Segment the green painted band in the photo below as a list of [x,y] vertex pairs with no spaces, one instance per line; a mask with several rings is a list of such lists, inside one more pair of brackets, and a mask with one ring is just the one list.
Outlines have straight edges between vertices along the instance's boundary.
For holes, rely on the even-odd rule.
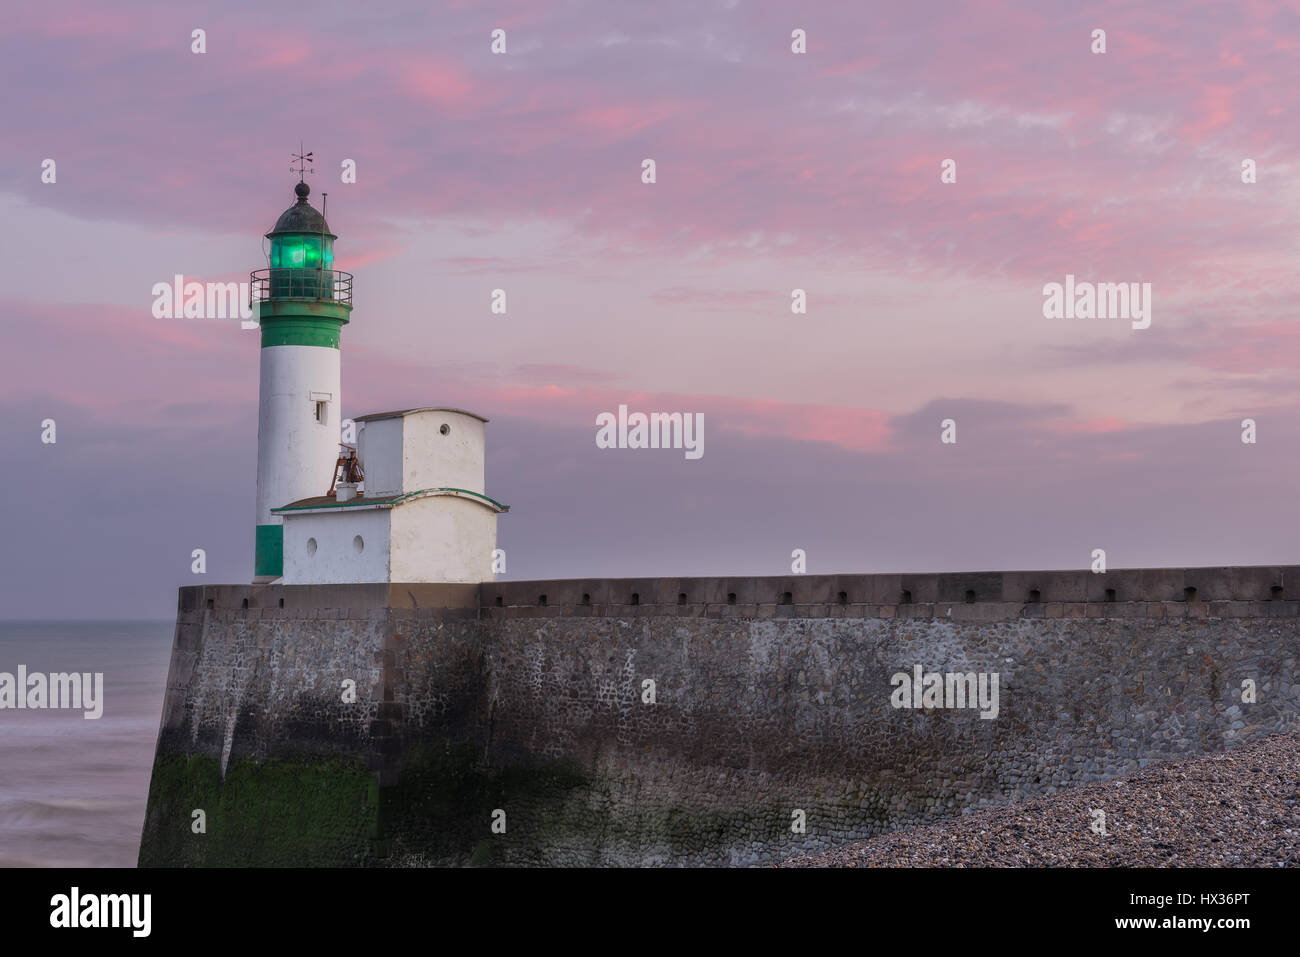
[[261,322],[281,318],[332,319],[344,323],[348,322],[352,308],[350,304],[331,300],[269,299],[258,303],[258,317]]
[[339,349],[340,345],[342,323],[338,320],[310,318],[281,318],[261,321],[261,347],[294,345],[299,346],[312,346]]
[[260,525],[256,526],[255,551],[255,577],[269,576],[280,577],[283,573],[283,525]]

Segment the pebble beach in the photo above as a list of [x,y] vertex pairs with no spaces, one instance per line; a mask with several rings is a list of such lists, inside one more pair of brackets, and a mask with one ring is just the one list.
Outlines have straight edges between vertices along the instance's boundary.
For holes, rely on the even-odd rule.
[[951,821],[897,831],[814,855],[792,858],[777,866],[789,867],[1300,867],[1300,732],[1268,736],[1217,755],[1154,763],[1120,779],[1064,789],[1055,793],[966,814]]

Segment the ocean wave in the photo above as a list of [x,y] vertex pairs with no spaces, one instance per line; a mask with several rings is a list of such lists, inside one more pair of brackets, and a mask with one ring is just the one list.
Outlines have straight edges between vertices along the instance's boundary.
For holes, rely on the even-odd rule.
[[70,797],[68,798],[22,798],[0,806],[0,821],[12,817],[33,817],[42,818],[76,814],[106,814],[133,809],[141,805],[143,801],[136,799],[97,797],[90,798]]

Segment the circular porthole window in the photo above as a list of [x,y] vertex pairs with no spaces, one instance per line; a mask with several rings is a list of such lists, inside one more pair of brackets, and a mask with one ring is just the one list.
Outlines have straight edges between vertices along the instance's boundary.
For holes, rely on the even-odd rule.
[[310,538],[307,540],[306,547],[307,553],[309,557],[314,556],[317,551],[317,543],[314,538]]
[[353,546],[354,550],[357,554],[361,554],[364,550],[364,543],[363,539],[359,534],[353,538]]
[[445,436],[449,434],[450,428],[448,424],[445,423],[440,426],[440,434]]

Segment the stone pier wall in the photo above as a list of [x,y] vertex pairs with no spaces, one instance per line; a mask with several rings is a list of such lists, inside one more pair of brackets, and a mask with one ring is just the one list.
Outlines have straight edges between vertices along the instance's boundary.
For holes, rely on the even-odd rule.
[[[1300,634],[1300,567],[1070,572],[517,582],[462,586],[221,586],[182,589],[173,659],[140,858],[149,864],[514,865],[669,865],[758,863],[1130,771],[1151,760],[1213,752],[1261,735],[1293,729],[1300,720],[1300,688],[1293,684]],[[969,708],[895,708],[893,674],[922,671],[998,675],[997,717]],[[193,811],[202,809],[207,830],[194,834]]]

